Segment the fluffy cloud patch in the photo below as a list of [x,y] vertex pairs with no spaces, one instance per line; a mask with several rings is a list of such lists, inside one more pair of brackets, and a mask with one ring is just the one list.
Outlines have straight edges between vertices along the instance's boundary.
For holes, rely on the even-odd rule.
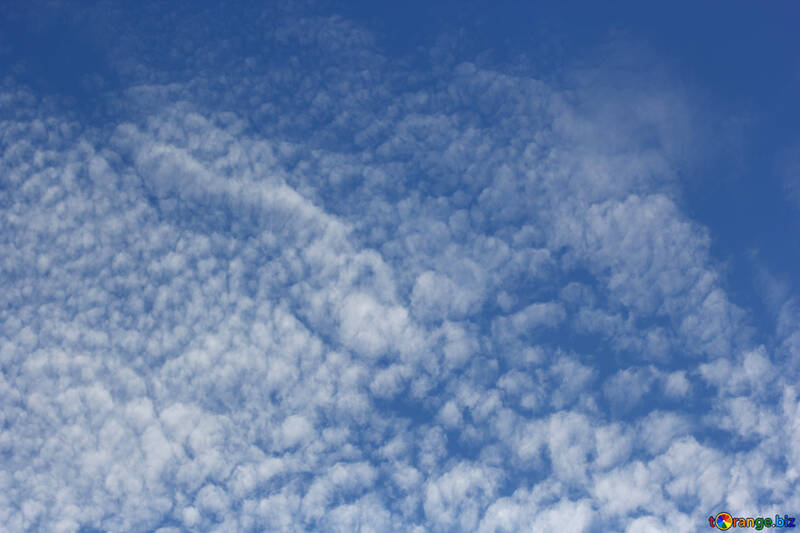
[[[9,79],[0,90],[0,420],[0,518],[9,530],[436,531],[596,530],[599,524],[626,531],[660,531],[656,517],[670,516],[680,530],[701,527],[710,509],[728,505],[773,509],[797,503],[797,462],[798,403],[791,376],[780,373],[780,359],[793,357],[791,306],[785,308],[779,352],[755,342],[747,308],[736,304],[710,251],[711,234],[682,211],[673,176],[681,121],[664,110],[687,111],[671,94],[638,96],[638,113],[623,116],[626,106],[611,101],[591,112],[591,88],[574,90],[484,61],[449,61],[441,48],[432,50],[426,67],[381,55],[374,37],[350,20],[277,9],[269,13],[256,11],[234,31],[199,13],[209,35],[234,39],[217,50],[204,36],[167,34],[164,21],[131,21],[131,33],[108,52],[124,83],[103,95],[105,105],[93,124]],[[140,34],[170,50],[194,50],[178,70],[161,70]],[[652,142],[638,143],[642,130]]]

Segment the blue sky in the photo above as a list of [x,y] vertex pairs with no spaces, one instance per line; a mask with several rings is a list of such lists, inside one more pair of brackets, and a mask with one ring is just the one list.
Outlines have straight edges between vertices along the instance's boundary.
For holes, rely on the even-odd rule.
[[367,2],[243,3],[233,10],[206,3],[38,3],[0,8],[0,457],[0,520],[12,531],[690,531],[708,527],[708,516],[724,511],[739,517],[797,513],[800,451],[798,241],[800,214],[799,55],[793,24],[800,12],[789,3],[671,3],[667,5],[566,3],[412,2],[388,8]]

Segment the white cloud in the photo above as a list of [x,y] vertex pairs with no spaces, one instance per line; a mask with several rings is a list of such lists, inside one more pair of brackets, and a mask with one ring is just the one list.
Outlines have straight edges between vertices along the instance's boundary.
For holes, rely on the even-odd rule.
[[[621,530],[658,530],[654,516],[671,516],[682,531],[716,504],[779,506],[796,501],[798,472],[780,472],[775,465],[797,463],[798,401],[769,346],[752,347],[745,312],[731,302],[709,250],[709,233],[686,216],[670,184],[684,109],[672,94],[625,94],[638,103],[633,117],[622,118],[628,106],[562,90],[558,85],[469,63],[435,65],[436,76],[382,58],[371,35],[344,18],[297,17],[288,7],[239,27],[240,38],[263,44],[240,62],[214,58],[214,41],[182,33],[169,45],[156,20],[153,38],[169,48],[197,50],[180,77],[146,65],[148,50],[126,38],[109,54],[130,83],[113,95],[105,123],[87,128],[11,84],[0,90],[2,129],[0,224],[0,365],[0,519],[12,530],[180,530],[560,530],[589,532],[600,518]],[[792,354],[791,309],[782,317],[782,354]],[[640,129],[653,132],[656,148],[636,144]],[[285,62],[270,46],[295,51]],[[771,489],[758,470],[773,472]]]
[[430,481],[425,490],[424,509],[429,522],[435,531],[448,531],[454,528],[462,530],[472,530],[476,528],[479,519],[486,504],[493,498],[495,489],[498,482],[499,473],[493,469],[461,463],[439,477]]

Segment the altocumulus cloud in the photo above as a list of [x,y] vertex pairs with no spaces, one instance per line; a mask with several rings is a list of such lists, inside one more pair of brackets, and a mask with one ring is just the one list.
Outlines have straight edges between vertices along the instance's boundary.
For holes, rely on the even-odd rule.
[[713,509],[729,508],[765,515],[800,506],[798,482],[800,407],[792,375],[777,370],[798,342],[786,307],[782,342],[775,349],[756,343],[747,309],[733,303],[710,249],[711,235],[682,211],[676,180],[690,105],[674,92],[627,89],[624,103],[602,88],[598,72],[573,72],[570,86],[482,61],[455,60],[442,43],[422,62],[393,61],[381,53],[372,35],[352,21],[279,9],[222,23],[201,12],[191,24],[135,19],[107,52],[124,83],[97,92],[104,102],[88,121],[8,76],[0,89],[0,226],[0,453],[0,521],[10,531],[621,531],[695,530]]

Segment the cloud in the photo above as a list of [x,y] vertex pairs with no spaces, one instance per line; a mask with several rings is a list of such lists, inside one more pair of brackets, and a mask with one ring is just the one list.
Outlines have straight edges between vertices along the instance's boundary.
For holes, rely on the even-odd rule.
[[[90,124],[9,79],[1,89],[0,234],[0,421],[0,516],[10,530],[331,530],[590,530],[602,519],[618,530],[658,530],[654,516],[671,516],[684,530],[718,504],[784,506],[796,500],[797,472],[779,470],[800,456],[793,440],[798,402],[789,376],[779,376],[773,348],[754,344],[746,309],[733,302],[710,248],[711,234],[683,212],[672,182],[684,104],[674,95],[628,93],[639,110],[608,135],[627,107],[607,92],[590,100],[593,76],[577,91],[483,62],[437,63],[432,70],[381,55],[375,36],[343,17],[318,16],[308,7],[259,12],[234,30],[212,20],[202,34],[166,35],[167,21],[135,19],[128,34],[110,44],[109,57],[125,82],[105,96],[104,113]],[[148,62],[148,36],[164,50],[195,50],[166,60],[182,65],[175,73]],[[257,47],[212,44],[233,33]],[[791,353],[791,326],[785,326],[781,354]]]

